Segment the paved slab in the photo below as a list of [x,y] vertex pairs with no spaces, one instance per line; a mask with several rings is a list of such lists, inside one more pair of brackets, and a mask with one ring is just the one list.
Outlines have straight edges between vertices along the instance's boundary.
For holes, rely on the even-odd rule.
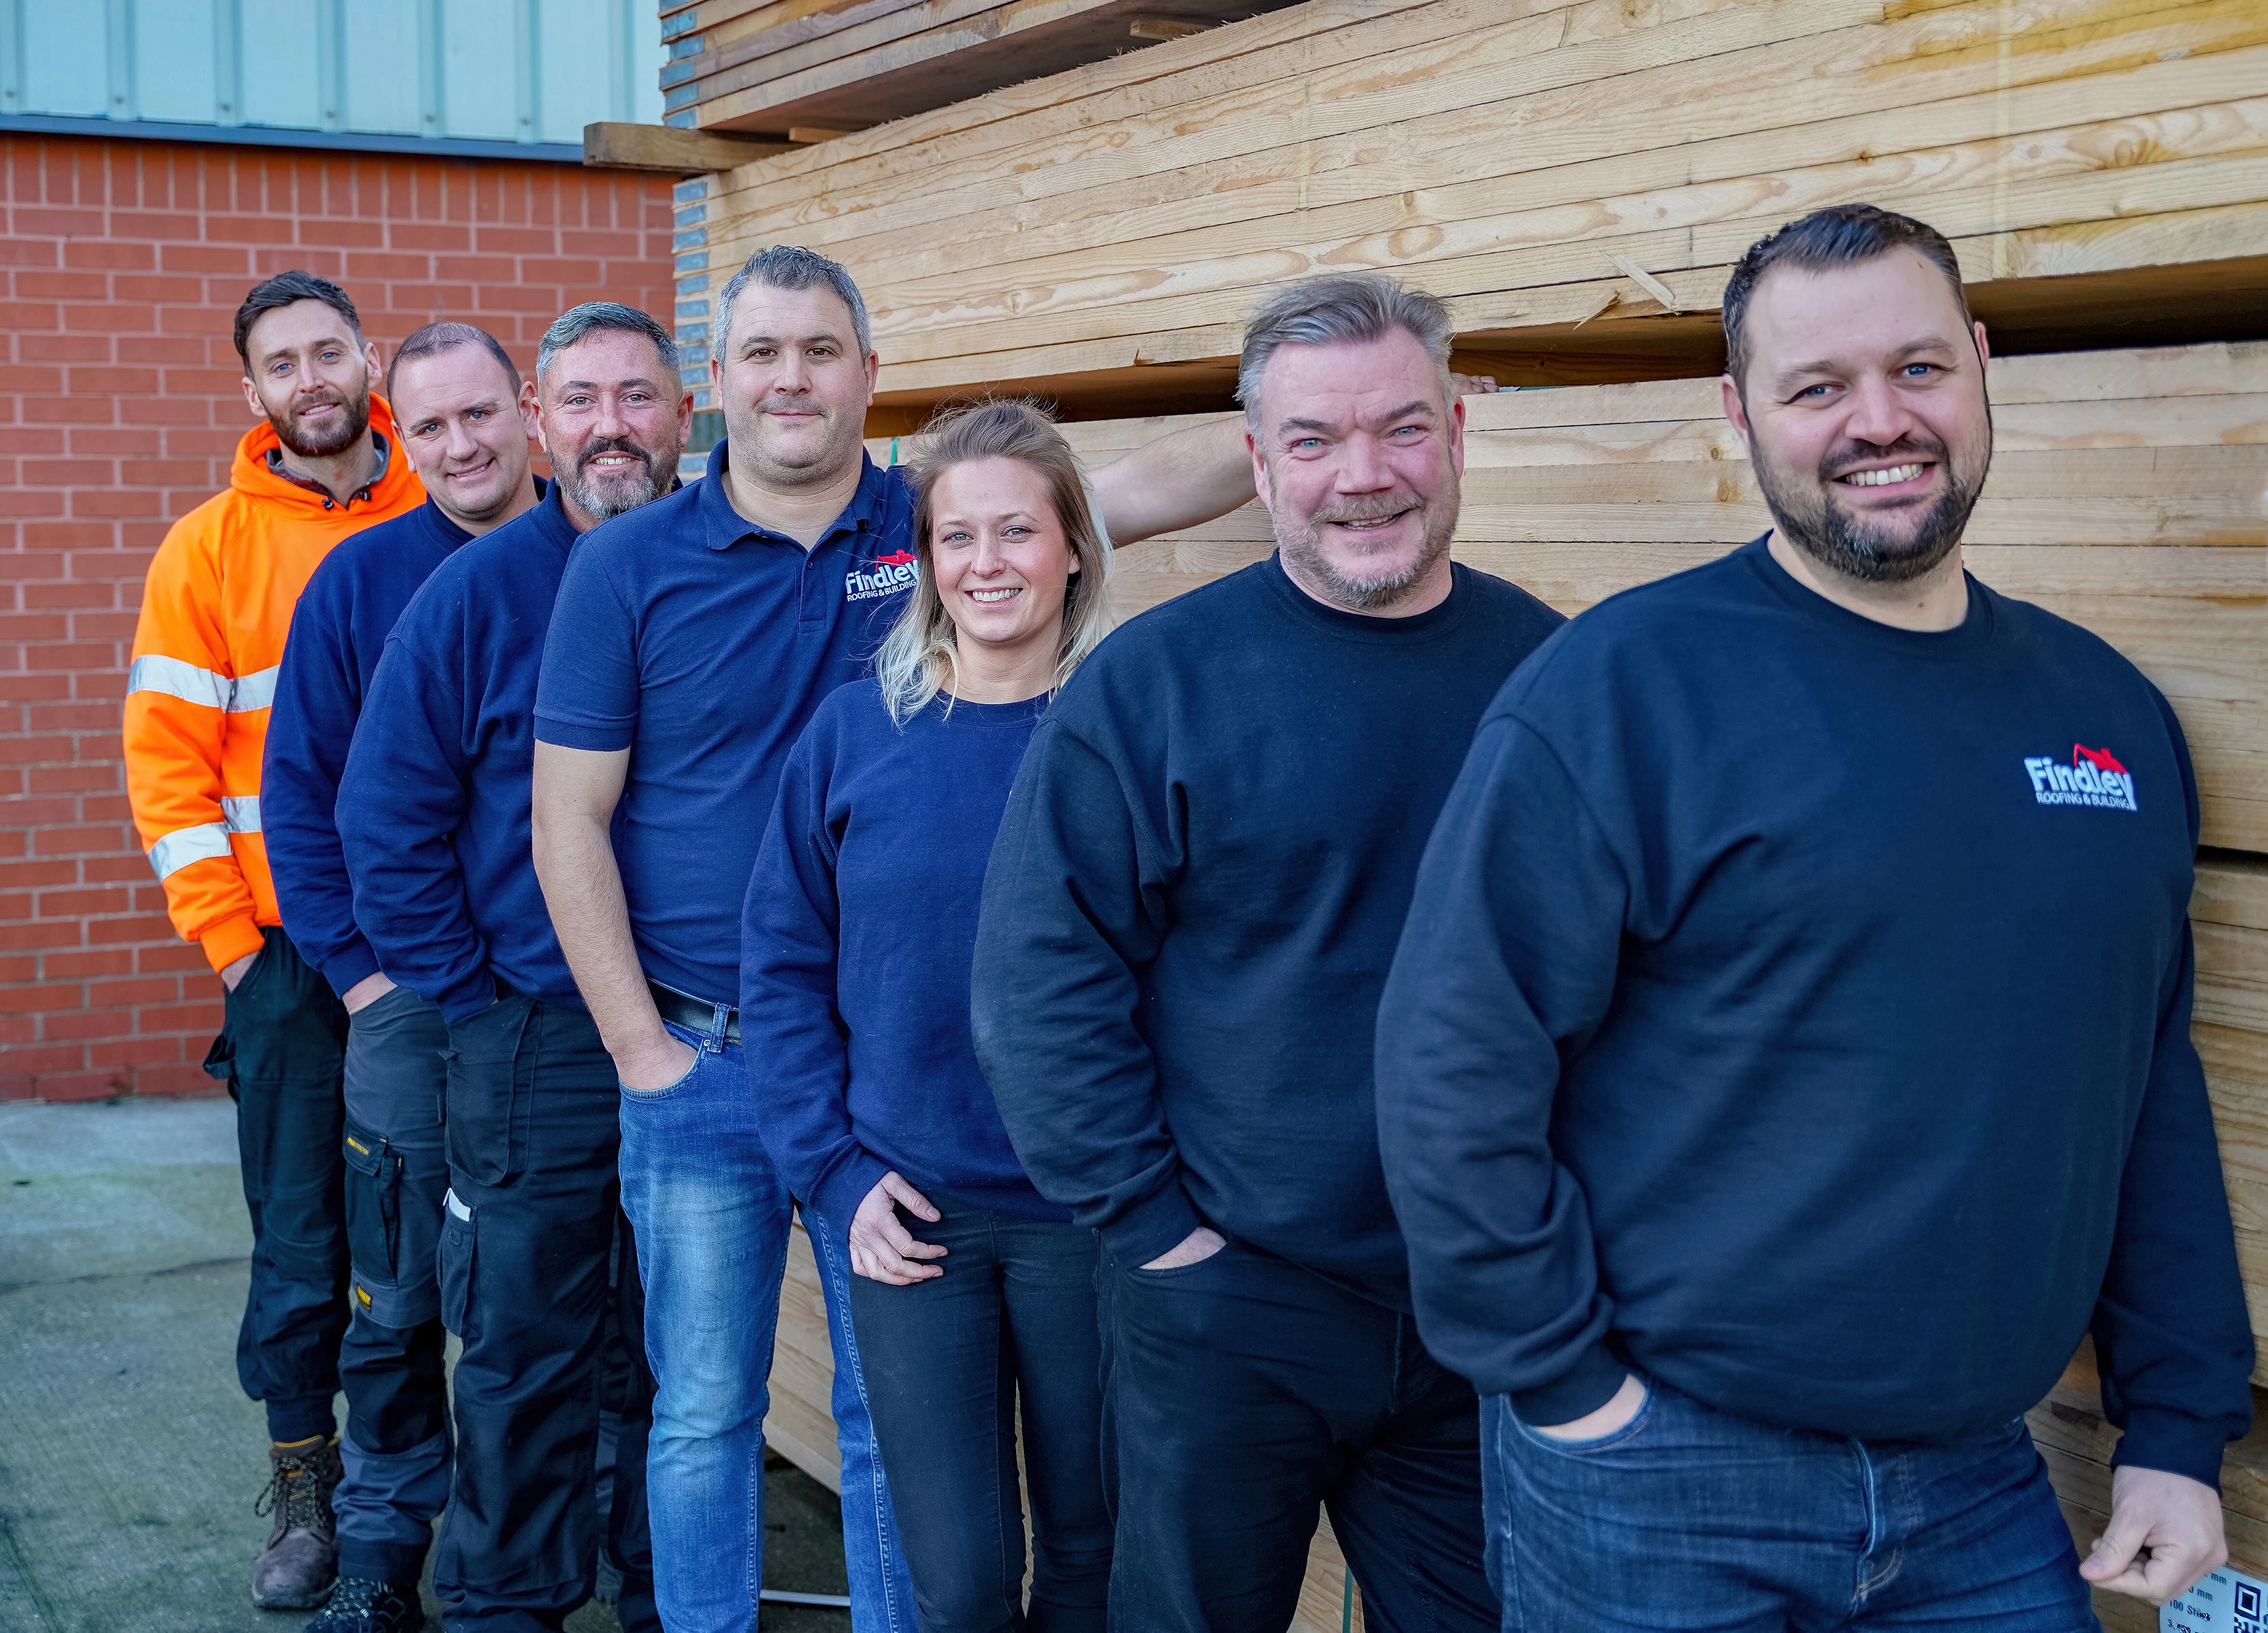
[[[233,1343],[247,1287],[249,1236],[236,1160],[232,1105],[213,1100],[63,1106],[0,1105],[0,1629],[8,1633],[296,1633],[306,1615],[259,1611],[249,1603],[249,1566],[267,1526],[250,1512],[265,1480],[263,1416],[236,1382]],[[784,1465],[768,1473],[768,1579],[806,1592],[843,1592],[840,1519],[831,1495]],[[848,1615],[827,1609],[766,1607],[764,1633],[848,1633]],[[568,1622],[569,1633],[620,1633],[609,1607],[593,1603]]]

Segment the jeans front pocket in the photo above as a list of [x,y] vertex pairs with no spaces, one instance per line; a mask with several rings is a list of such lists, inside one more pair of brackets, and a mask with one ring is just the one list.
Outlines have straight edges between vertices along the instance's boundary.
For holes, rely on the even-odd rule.
[[1652,1420],[1660,1393],[1650,1379],[1633,1372],[1646,1391],[1638,1407],[1627,1422],[1601,1435],[1572,1439],[1547,1434],[1512,1415],[1520,1433],[1534,1445],[1563,1454],[1582,1456],[1611,1450],[1639,1436]]
[[476,1218],[475,1210],[460,1200],[453,1188],[445,1194],[443,1224],[437,1251],[437,1267],[441,1295],[441,1317],[445,1328],[468,1343],[472,1340],[467,1328],[476,1247]]
[[450,1026],[446,1062],[446,1114],[447,1148],[452,1168],[484,1185],[502,1184],[520,1171],[525,1159],[534,1063],[522,1046],[534,1009],[534,999],[514,994]]
[[342,1151],[345,1166],[344,1200],[350,1262],[357,1276],[391,1289],[398,1281],[403,1160],[384,1136],[374,1133],[350,1118],[345,1125]]

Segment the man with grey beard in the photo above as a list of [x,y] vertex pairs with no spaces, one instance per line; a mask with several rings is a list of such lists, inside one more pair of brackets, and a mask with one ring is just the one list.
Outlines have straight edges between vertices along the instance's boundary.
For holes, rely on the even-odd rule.
[[974,1041],[1018,1153],[1040,1191],[1101,1233],[1108,1442],[1117,1506],[1110,1624],[1141,1633],[1279,1633],[1291,1619],[1319,1508],[1327,1508],[1376,1628],[1492,1629],[1497,1608],[1483,1575],[1476,1397],[1418,1340],[1403,1244],[1380,1172],[1371,1070],[1373,1011],[1406,910],[1419,851],[1483,711],[1513,669],[1563,621],[1522,590],[1450,562],[1464,449],[1443,304],[1376,276],[1290,284],[1267,299],[1246,332],[1239,381],[1255,479],[1279,543],[1274,557],[1149,612],[1112,636],[1064,689],[1032,739],[990,859],[973,975]]
[[616,1074],[555,938],[529,854],[534,695],[553,601],[580,535],[672,489],[691,411],[672,337],[649,315],[614,303],[590,303],[563,314],[540,342],[534,386],[538,430],[556,474],[547,499],[516,520],[462,548],[431,577],[388,637],[341,787],[337,819],[354,884],[356,916],[387,975],[438,1005],[450,1030],[446,1128],[450,1180],[439,1251],[444,1321],[465,1343],[454,1376],[456,1485],[441,1528],[435,1577],[447,1629],[553,1628],[592,1595],[600,1536],[591,1479],[600,1417],[600,1363],[610,1328],[625,1338],[632,1379],[622,1412],[606,1546],[625,1581],[616,1609],[625,1629],[658,1629],[644,1490],[652,1386],[640,1341],[644,1306],[632,1230],[619,1204]]
[[[1970,316],[1952,245],[1926,224],[1865,204],[1817,210],[1751,246],[1727,286],[1725,403],[1771,509],[1771,533],[1712,564],[1614,597],[1572,623],[1491,705],[1429,845],[1376,1025],[1380,1135],[1425,1342],[1483,1393],[1491,1553],[1509,1629],[1932,1629],[1937,1633],[2066,1633],[2095,1626],[2089,1586],[2163,1605],[2222,1561],[2221,1447],[2248,1426],[2253,1348],[2205,1080],[2188,1033],[2194,964],[2187,919],[2199,803],[2178,722],[2150,682],[2096,636],[1967,577],[1960,543],[1992,454],[1984,328]],[[2109,1526],[2082,1564],[2024,1420],[2090,1332],[2118,1443]]]

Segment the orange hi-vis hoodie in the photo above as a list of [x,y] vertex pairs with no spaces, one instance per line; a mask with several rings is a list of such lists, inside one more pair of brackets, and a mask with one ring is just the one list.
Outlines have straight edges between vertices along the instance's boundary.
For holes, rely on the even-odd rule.
[[174,524],[149,566],[134,644],[124,716],[124,759],[131,811],[179,934],[201,944],[215,971],[262,947],[262,927],[282,923],[261,831],[259,802],[264,742],[277,672],[296,602],[318,564],[335,545],[364,528],[414,510],[425,497],[384,401],[372,394],[371,427],[387,441],[387,465],[378,479],[342,504],[272,468],[269,454],[281,446],[274,429],[263,422],[239,441],[228,487]]

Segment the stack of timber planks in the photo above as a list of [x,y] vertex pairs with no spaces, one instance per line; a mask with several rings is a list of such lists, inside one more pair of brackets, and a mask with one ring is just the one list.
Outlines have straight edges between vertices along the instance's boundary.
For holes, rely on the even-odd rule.
[[1955,239],[1978,313],[2027,349],[2268,335],[2268,10],[2250,0],[1307,0],[1307,4],[740,167],[711,182],[708,246],[712,283],[765,243],[802,242],[851,267],[874,311],[882,405],[915,408],[987,385],[1048,390],[1077,417],[1224,405],[1242,319],[1263,289],[1285,278],[1336,268],[1389,268],[1450,300],[1465,365],[1513,383],[1564,383],[1713,373],[1720,353],[1714,314],[1729,266],[1751,240],[1817,204],[1862,198],[1922,215]]
[[679,4],[665,0],[663,31],[672,57],[662,74],[666,116],[683,129],[766,134],[862,129],[1219,26],[1226,19],[1281,7],[1283,0],[696,0]]

